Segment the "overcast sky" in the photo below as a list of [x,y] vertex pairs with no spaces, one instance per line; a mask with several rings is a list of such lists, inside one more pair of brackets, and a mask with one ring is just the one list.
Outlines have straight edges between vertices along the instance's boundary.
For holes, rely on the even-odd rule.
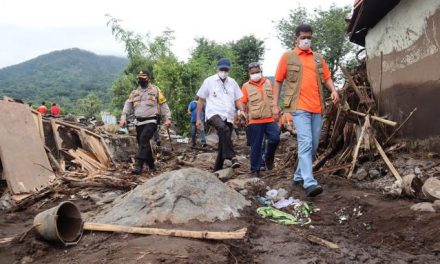
[[[130,29],[142,34],[150,33],[153,37],[159,34],[167,27],[175,31],[175,40],[173,46],[174,53],[182,60],[187,60],[190,52],[195,45],[194,38],[203,37],[222,43],[240,39],[242,36],[252,34],[265,41],[266,50],[264,58],[264,70],[267,75],[273,75],[279,58],[285,50],[276,36],[274,21],[278,21],[288,15],[290,9],[294,9],[301,5],[311,10],[320,6],[326,8],[330,5],[332,1],[324,0],[306,0],[302,1],[294,0],[227,0],[215,1],[191,0],[166,0],[148,1],[128,0],[124,1],[106,0],[79,0],[73,1],[51,0],[0,0],[0,68],[19,63],[52,51],[76,47],[94,52],[101,55],[110,55],[125,56],[124,46],[113,38],[111,31],[106,25],[107,20],[104,14],[109,14],[114,17],[123,20],[122,24],[125,28]],[[337,6],[352,5],[355,0],[336,0]]]

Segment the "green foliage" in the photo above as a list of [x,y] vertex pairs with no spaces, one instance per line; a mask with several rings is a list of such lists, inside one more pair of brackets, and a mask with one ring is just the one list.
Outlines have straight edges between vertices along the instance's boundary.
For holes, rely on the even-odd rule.
[[0,69],[0,98],[4,95],[15,98],[19,98],[27,102],[32,102],[34,106],[38,106],[43,100],[48,103],[56,102],[61,108],[64,114],[77,112],[75,104],[76,100],[85,96],[93,91],[102,101],[104,106],[108,107],[111,99],[109,88],[115,77],[122,73],[123,68],[128,64],[127,59],[110,56],[99,56],[90,52],[75,48],[59,51],[55,51],[16,65]]
[[234,78],[240,85],[248,80],[248,71],[247,67],[249,63],[254,62],[258,62],[262,60],[264,53],[264,41],[257,39],[254,35],[250,35],[242,38],[236,42],[231,43],[231,48],[233,52],[236,66],[234,67],[235,71]]
[[332,74],[332,79],[338,81],[343,77],[338,73],[338,64],[352,60],[356,47],[348,40],[348,36],[345,34],[346,24],[345,19],[351,11],[351,7],[347,6],[343,7],[339,7],[333,4],[328,9],[318,8],[309,14],[303,6],[291,11],[287,18],[281,19],[276,26],[277,34],[278,37],[286,48],[293,48],[294,44],[293,40],[296,26],[302,23],[307,23],[311,25],[314,30],[312,44],[314,49],[323,55],[328,64]]
[[101,101],[96,94],[92,93],[90,93],[85,97],[78,100],[76,104],[78,108],[78,113],[87,117],[93,117],[97,115],[101,110],[102,105],[101,107],[102,102]]
[[179,132],[184,134],[190,131],[190,123],[187,114],[187,106],[194,97],[204,79],[216,72],[216,65],[218,60],[223,57],[228,57],[233,65],[230,75],[240,84],[247,81],[247,65],[254,61],[261,61],[264,51],[264,42],[251,35],[234,42],[222,44],[203,38],[195,39],[195,47],[188,62],[180,62],[171,50],[174,34],[172,30],[167,29],[160,35],[152,39],[148,36],[144,37],[120,26],[120,21],[110,17],[108,24],[112,27],[112,32],[116,39],[121,41],[125,44],[130,62],[124,70],[125,75],[115,80],[112,85],[112,105],[116,108],[112,112],[119,115],[127,96],[136,85],[136,75],[139,70],[146,69],[152,73],[152,82],[162,90],[166,98]]

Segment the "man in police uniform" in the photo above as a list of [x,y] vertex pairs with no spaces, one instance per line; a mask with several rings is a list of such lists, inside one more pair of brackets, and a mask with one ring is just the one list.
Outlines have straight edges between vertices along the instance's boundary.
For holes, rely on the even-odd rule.
[[136,161],[133,173],[138,175],[142,173],[143,165],[145,163],[149,166],[150,170],[154,171],[155,167],[150,144],[150,140],[153,136],[157,129],[158,116],[160,112],[165,118],[164,124],[168,129],[171,125],[171,113],[166,101],[166,99],[159,88],[149,82],[150,76],[147,71],[140,71],[138,75],[138,87],[132,91],[125,103],[122,113],[120,124],[121,128],[125,126],[127,117],[134,108],[136,130],[137,134],[138,150],[136,156]]

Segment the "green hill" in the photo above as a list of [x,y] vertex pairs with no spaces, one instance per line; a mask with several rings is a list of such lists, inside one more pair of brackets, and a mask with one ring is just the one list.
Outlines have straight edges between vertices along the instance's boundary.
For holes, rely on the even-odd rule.
[[111,56],[100,56],[88,51],[73,48],[49,53],[19,64],[0,69],[0,98],[5,95],[10,97],[22,99],[27,102],[32,101],[35,105],[40,103],[40,101],[57,102],[65,109],[73,106],[76,100],[85,96],[91,92],[96,93],[104,103],[109,103],[111,94],[110,89],[112,81],[120,74],[122,74],[124,68],[128,63],[128,59]]

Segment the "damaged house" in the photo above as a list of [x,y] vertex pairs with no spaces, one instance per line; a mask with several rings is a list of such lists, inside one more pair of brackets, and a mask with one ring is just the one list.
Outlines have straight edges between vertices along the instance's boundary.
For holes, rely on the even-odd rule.
[[386,1],[376,0],[356,0],[354,5],[353,14],[347,29],[351,42],[365,47],[367,60],[367,73],[381,114],[386,116],[393,120],[401,122],[414,108],[418,108],[414,115],[401,132],[404,137],[424,142],[431,150],[440,151],[440,115],[438,114],[440,93],[440,0],[390,0]]

